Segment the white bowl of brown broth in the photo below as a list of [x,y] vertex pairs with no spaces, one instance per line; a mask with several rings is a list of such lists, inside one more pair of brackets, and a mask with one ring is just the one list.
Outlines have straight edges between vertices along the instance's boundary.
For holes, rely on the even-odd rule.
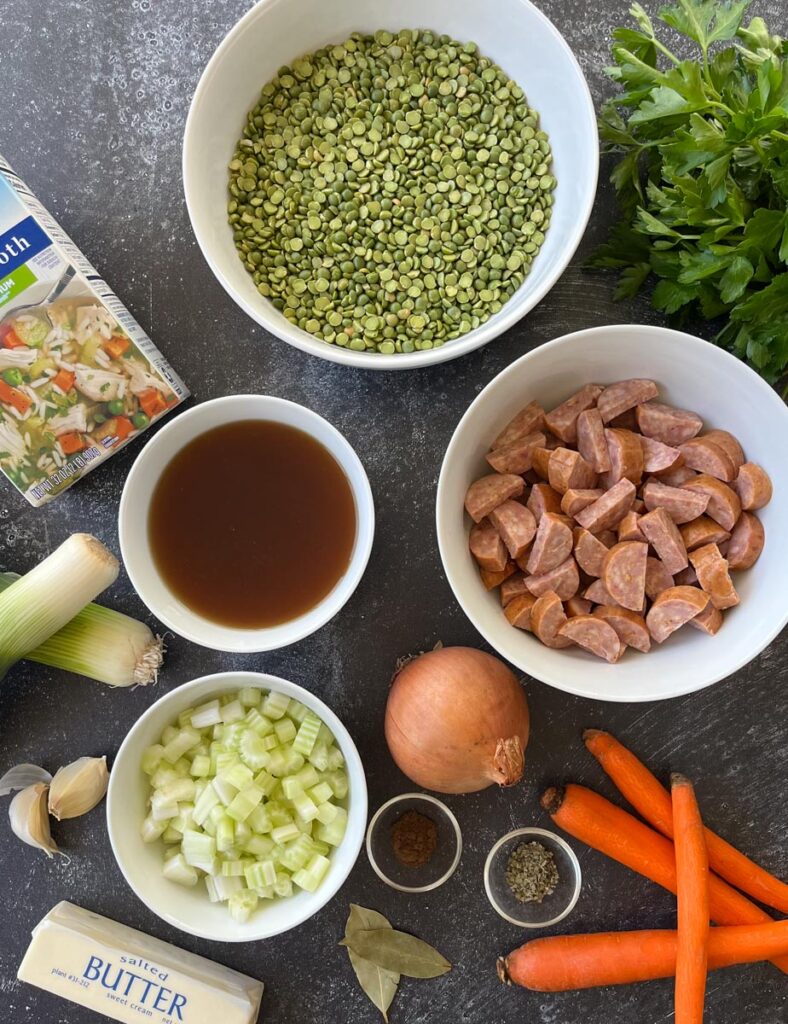
[[129,577],[143,601],[168,628],[199,645],[227,652],[252,653],[280,648],[306,637],[330,620],[348,600],[361,579],[370,555],[374,531],[374,506],[369,482],[360,460],[345,438],[322,417],[298,404],[270,396],[242,395],[212,400],[187,411],[163,428],[143,449],[127,478],[120,505],[119,531],[122,554]]

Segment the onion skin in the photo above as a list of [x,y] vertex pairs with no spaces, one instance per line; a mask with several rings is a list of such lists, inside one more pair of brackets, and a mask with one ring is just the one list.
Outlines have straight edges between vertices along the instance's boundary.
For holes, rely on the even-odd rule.
[[524,765],[524,752],[529,738],[529,713],[525,694],[511,670],[498,659],[484,652],[464,647],[446,647],[423,654],[406,664],[394,680],[386,708],[385,733],[390,752],[399,769],[420,787],[443,793],[472,793],[494,784],[509,786],[521,781]]

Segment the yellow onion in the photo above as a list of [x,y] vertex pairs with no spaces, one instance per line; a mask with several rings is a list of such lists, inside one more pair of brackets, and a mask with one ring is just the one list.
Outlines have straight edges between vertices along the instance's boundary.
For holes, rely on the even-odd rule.
[[463,647],[446,647],[418,656],[405,665],[394,680],[386,707],[385,736],[391,753],[399,768],[420,787],[444,793],[467,793],[481,790],[494,783],[503,786],[513,785],[521,779],[524,767],[524,754],[529,734],[529,713],[525,694],[511,670],[498,659],[481,651]]

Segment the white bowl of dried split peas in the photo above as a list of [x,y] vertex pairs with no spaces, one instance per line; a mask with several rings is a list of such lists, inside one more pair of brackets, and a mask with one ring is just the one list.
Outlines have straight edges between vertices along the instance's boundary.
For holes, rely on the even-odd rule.
[[[564,271],[583,235],[595,196],[598,171],[598,141],[593,105],[585,79],[567,43],[548,19],[527,0],[490,0],[475,4],[441,0],[402,0],[394,7],[386,0],[262,0],[232,28],[209,61],[193,98],[184,137],[183,168],[186,201],[197,240],[209,266],[233,300],[263,328],[297,348],[332,361],[372,369],[411,369],[456,358],[489,342],[517,322],[543,298]],[[550,154],[525,165],[531,189],[548,189],[549,224],[543,233],[543,210],[525,209],[526,238],[521,222],[499,221],[486,204],[519,187],[508,152],[498,164],[507,125],[491,94],[485,121],[464,92],[466,104],[453,115],[460,137],[442,159],[426,152],[435,136],[418,139],[434,118],[429,107],[395,159],[440,160],[442,207],[424,229],[396,221],[398,208],[374,206],[384,194],[365,196],[358,180],[350,180],[345,198],[364,207],[349,228],[351,240],[339,235],[329,200],[333,174],[297,238],[291,237],[296,217],[275,204],[299,203],[306,179],[294,179],[285,157],[293,141],[277,136],[273,148],[281,146],[281,188],[256,193],[261,218],[243,208],[248,219],[229,227],[229,169],[249,111],[258,101],[262,89],[282,67],[353,35],[383,33],[386,40],[405,29],[427,30],[463,44],[471,42],[518,86],[549,140]],[[481,118],[470,164],[479,156],[490,176],[477,178],[482,194],[469,194],[461,149],[476,114]],[[236,249],[233,228],[246,230],[253,220],[266,235],[247,270]],[[313,246],[327,235],[346,247],[329,252]],[[354,153],[347,159],[365,176],[362,136],[361,159]],[[367,229],[387,231],[386,217],[394,218],[379,246]],[[466,89],[456,73],[442,88]],[[434,79],[413,82],[429,94]],[[290,287],[298,269],[304,267],[302,283]],[[341,159],[331,145],[330,159]],[[369,279],[370,268],[383,274]]]

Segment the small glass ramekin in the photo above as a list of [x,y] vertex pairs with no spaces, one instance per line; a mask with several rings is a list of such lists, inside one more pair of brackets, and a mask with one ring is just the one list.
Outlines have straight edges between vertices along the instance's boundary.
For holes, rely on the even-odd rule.
[[[514,925],[525,928],[541,928],[555,925],[569,914],[577,902],[581,888],[581,869],[574,851],[561,837],[549,831],[535,827],[525,827],[510,832],[499,839],[490,850],[484,866],[484,885],[489,901],[499,915]],[[540,902],[535,901],[523,902],[517,899],[511,891],[504,877],[509,858],[520,843],[537,841],[553,854],[559,877],[558,883],[554,891]]]
[[[462,851],[462,837],[458,822],[451,810],[437,798],[421,793],[405,793],[391,799],[380,807],[370,821],[366,835],[366,849],[371,866],[380,879],[397,891],[412,893],[428,892],[436,889],[449,879],[458,866]],[[437,843],[433,854],[426,863],[418,867],[405,865],[396,858],[391,837],[391,828],[400,816],[410,810],[417,811],[431,819],[437,827]]]

